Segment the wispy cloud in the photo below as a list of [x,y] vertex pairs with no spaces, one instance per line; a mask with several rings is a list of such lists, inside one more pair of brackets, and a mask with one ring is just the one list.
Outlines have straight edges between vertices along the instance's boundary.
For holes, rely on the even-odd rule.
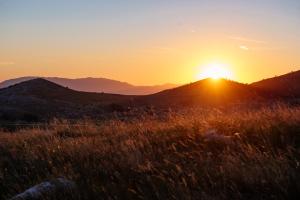
[[245,50],[246,51],[250,49],[248,47],[244,45],[240,45],[239,47],[241,50]]
[[170,53],[175,52],[178,50],[176,49],[171,47],[163,46],[155,46],[147,48],[144,50],[154,52],[158,53],[156,52],[163,53]]
[[230,36],[229,39],[243,42],[255,43],[260,44],[265,44],[268,42],[261,40],[260,40],[249,38],[234,36]]
[[170,51],[175,50],[174,48],[161,46],[157,46],[152,48],[166,51]]
[[284,49],[284,47],[276,46],[278,47],[254,47],[250,49],[261,51],[275,51]]
[[15,64],[15,62],[9,61],[0,61],[0,66],[4,66],[13,65]]

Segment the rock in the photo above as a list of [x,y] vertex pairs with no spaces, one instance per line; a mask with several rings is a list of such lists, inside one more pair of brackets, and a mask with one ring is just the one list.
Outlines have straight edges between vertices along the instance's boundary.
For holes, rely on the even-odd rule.
[[46,181],[32,187],[28,189],[22,193],[15,196],[15,197],[11,198],[11,200],[34,200],[55,199],[60,199],[57,197],[62,196],[66,197],[66,199],[74,199],[70,197],[75,195],[74,191],[76,191],[76,184],[73,182],[63,178],[58,178],[50,181]]
[[206,132],[202,135],[204,139],[204,141],[209,142],[214,142],[226,144],[228,145],[233,143],[234,139],[241,137],[239,133],[236,133],[231,136],[229,136],[223,135],[219,133],[214,129],[213,129]]

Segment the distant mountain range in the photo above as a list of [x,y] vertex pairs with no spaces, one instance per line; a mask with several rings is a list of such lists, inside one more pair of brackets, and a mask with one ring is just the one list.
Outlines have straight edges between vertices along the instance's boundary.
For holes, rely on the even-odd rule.
[[179,85],[173,84],[168,84],[149,86],[135,86],[128,83],[104,78],[83,78],[73,79],[53,77],[19,77],[21,78],[12,79],[4,81],[0,83],[0,88],[4,88],[10,86],[26,81],[38,78],[42,78],[49,81],[74,90],[88,92],[96,92],[100,93],[100,92],[117,94],[134,95],[144,95],[156,93],[163,90],[176,87]]
[[217,106],[225,106],[248,105],[255,103],[267,103],[279,101],[290,102],[299,102],[300,96],[300,71],[299,71],[249,84],[245,84],[223,79],[218,80],[206,79],[182,86],[166,90],[150,95],[126,95],[102,93],[82,92],[73,90],[41,78],[28,80],[2,89],[0,89],[0,121],[15,121],[46,120],[54,117],[71,118],[81,118],[85,116],[96,118],[104,118],[110,114],[116,112],[130,111],[132,109],[139,109],[152,107],[161,108],[167,108],[171,107],[176,108],[196,106],[206,107]]

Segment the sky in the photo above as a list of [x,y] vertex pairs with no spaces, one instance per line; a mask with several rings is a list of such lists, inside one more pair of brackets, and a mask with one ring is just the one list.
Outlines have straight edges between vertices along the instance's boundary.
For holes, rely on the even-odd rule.
[[21,76],[53,76],[74,78],[85,77],[105,77],[127,82],[138,85],[150,85],[166,83],[187,83],[195,81],[200,78],[208,68],[216,63],[231,73],[231,79],[241,82],[247,83],[300,69],[300,0],[294,0],[183,0],[55,0],[0,0],[0,81]]

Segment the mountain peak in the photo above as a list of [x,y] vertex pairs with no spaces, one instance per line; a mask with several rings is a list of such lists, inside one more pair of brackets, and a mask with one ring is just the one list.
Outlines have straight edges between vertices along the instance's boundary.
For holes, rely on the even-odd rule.
[[33,78],[33,79],[19,83],[17,84],[32,85],[36,84],[38,85],[42,84],[43,85],[50,85],[55,86],[53,85],[58,86],[60,86],[56,84],[43,78]]
[[57,84],[50,81],[46,80],[42,78],[36,78],[30,80],[15,84],[15,85],[10,86],[7,88],[2,89],[2,91],[8,91],[13,90],[13,92],[24,93],[24,94],[30,92],[28,93],[43,92],[59,92],[63,91],[65,92],[69,90],[71,90]]
[[37,78],[35,79],[34,79],[19,83],[6,88],[0,90],[0,96],[7,97],[14,99],[19,98],[17,99],[27,98],[42,99],[48,101],[72,101],[80,96],[84,96],[84,94],[59,85],[50,81],[46,80],[42,78]]

